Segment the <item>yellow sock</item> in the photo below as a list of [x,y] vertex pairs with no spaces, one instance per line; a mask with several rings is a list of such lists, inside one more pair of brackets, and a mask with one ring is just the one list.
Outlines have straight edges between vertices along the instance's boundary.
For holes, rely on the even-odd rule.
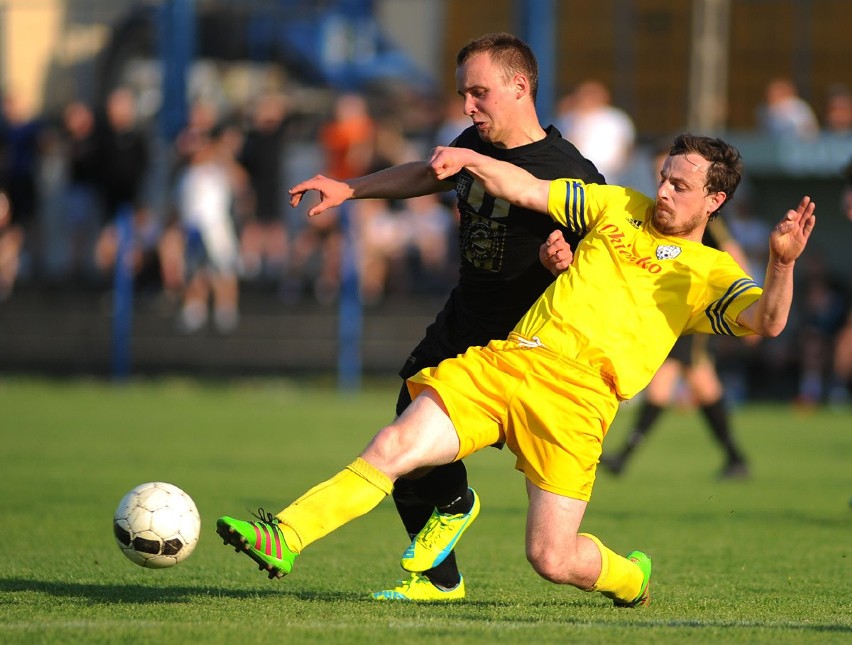
[[393,490],[393,482],[386,475],[359,457],[334,477],[314,487],[277,515],[286,542],[291,551],[298,553],[305,547],[343,525],[373,509]]
[[584,533],[580,535],[589,539],[596,545],[601,554],[601,572],[591,591],[597,591],[610,598],[626,602],[632,602],[639,596],[644,578],[643,574],[638,565],[624,557],[615,553],[608,548],[596,537],[590,534]]

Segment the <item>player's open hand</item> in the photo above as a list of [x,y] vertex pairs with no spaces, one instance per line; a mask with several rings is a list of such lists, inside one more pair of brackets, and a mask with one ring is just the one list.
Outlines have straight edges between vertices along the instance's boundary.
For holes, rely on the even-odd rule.
[[348,184],[321,175],[317,175],[296,185],[289,189],[291,207],[296,207],[308,191],[315,190],[320,194],[320,201],[308,210],[308,216],[312,217],[341,204],[352,196],[353,190]]
[[781,264],[791,264],[801,255],[815,226],[815,203],[811,201],[810,197],[804,196],[795,210],[789,210],[784,217],[775,227],[770,236],[770,251],[775,261]]
[[561,230],[556,229],[549,236],[539,249],[539,258],[541,262],[553,275],[557,276],[568,269],[573,259],[573,253],[571,247],[565,240]]
[[429,163],[432,170],[438,180],[444,180],[449,178],[458,173],[466,164],[468,156],[472,151],[462,148],[438,146],[434,149]]

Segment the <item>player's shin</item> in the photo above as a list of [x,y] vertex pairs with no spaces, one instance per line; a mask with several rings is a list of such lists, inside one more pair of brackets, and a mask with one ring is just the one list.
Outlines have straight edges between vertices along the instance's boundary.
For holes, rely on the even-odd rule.
[[352,520],[367,513],[379,504],[393,489],[393,481],[366,461],[359,457],[334,477],[314,487],[277,515],[287,546],[297,554],[305,547]]

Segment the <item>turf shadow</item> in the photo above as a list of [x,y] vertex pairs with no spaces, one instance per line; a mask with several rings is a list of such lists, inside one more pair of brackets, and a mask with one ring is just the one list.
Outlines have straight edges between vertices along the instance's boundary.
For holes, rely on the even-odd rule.
[[235,589],[211,588],[202,586],[174,585],[102,584],[60,581],[51,581],[17,578],[1,578],[0,583],[0,592],[5,593],[35,592],[57,597],[78,598],[85,598],[94,603],[109,604],[182,603],[201,596],[236,598],[241,599],[263,596],[280,595],[280,590]]

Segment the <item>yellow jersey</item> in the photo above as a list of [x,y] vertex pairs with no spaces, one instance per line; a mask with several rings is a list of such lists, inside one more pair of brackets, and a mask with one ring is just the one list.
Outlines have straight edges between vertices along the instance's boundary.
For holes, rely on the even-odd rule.
[[574,252],[573,265],[546,290],[514,328],[518,334],[559,354],[562,358],[585,366],[608,381],[620,399],[629,399],[645,387],[669,353],[677,338],[686,332],[744,336],[754,332],[736,323],[737,315],[759,298],[763,290],[741,269],[729,254],[686,239],[662,235],[653,228],[654,200],[630,188],[591,184],[569,178],[551,181],[547,211],[554,220],[585,236]]

